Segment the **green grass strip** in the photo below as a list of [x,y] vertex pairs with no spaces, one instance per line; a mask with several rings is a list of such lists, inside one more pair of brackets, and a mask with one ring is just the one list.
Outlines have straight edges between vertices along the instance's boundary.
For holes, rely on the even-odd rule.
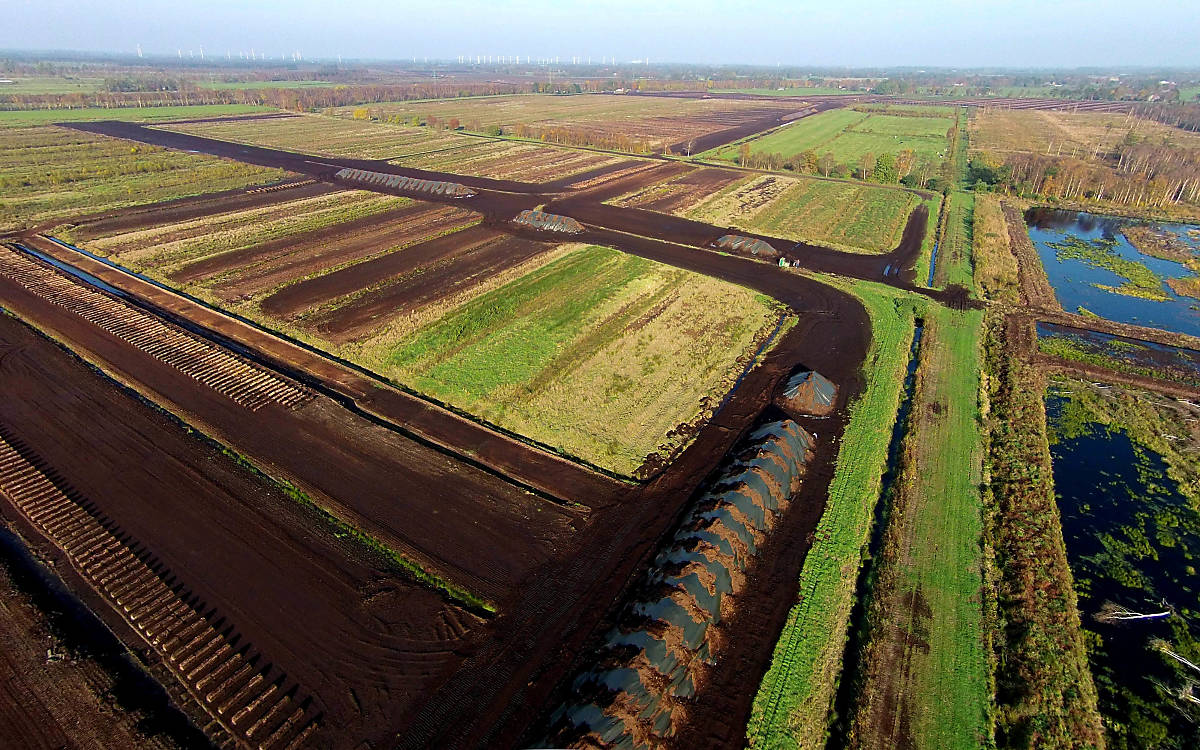
[[867,387],[851,407],[825,509],[801,572],[798,600],[790,612],[753,705],[746,739],[751,748],[811,748],[824,747],[828,714],[842,662],[857,577],[863,558],[884,471],[891,428],[897,413],[914,327],[916,299],[878,283],[837,283],[865,303],[872,325],[872,345],[863,369]]

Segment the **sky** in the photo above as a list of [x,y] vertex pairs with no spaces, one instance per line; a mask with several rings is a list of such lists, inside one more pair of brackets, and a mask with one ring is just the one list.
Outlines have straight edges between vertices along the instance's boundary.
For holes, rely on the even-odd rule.
[[139,44],[146,54],[188,54],[224,57],[252,50],[275,58],[298,51],[306,58],[404,59],[491,55],[600,59],[733,64],[835,66],[1026,67],[1200,66],[1200,8],[1195,0],[1032,0],[935,2],[911,0],[763,0],[755,3],[733,0],[435,0],[223,0],[0,0],[0,49],[134,52]]

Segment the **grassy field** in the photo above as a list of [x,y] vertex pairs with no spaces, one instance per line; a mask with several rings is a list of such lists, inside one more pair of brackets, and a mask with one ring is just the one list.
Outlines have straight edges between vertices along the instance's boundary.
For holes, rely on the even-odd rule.
[[12,84],[0,84],[0,97],[7,95],[18,95],[92,93],[100,90],[104,84],[104,79],[96,77],[83,77],[11,76],[0,74],[0,79],[13,80]]
[[[847,129],[868,120],[869,114],[851,109],[834,109],[804,118],[791,125],[780,128],[769,134],[751,141],[751,152],[778,152],[789,156],[811,149],[816,150],[823,145],[835,139]],[[730,160],[736,159],[738,154],[738,146],[728,146],[708,152],[701,156],[708,156]]]
[[553,179],[614,162],[621,158],[585,151],[564,149],[539,144],[470,136],[452,132],[378,122],[307,115],[297,117],[255,121],[199,123],[165,126],[170,130],[226,140],[316,154],[369,159],[384,159],[405,166],[472,176],[533,181]]
[[867,387],[851,407],[826,505],[814,541],[801,569],[799,598],[791,610],[757,694],[747,728],[749,748],[824,748],[830,706],[840,670],[856,582],[881,485],[891,428],[895,420],[914,327],[915,299],[879,284],[858,282],[846,287],[864,302],[872,320],[872,343],[863,371]]
[[1149,141],[1166,138],[1178,146],[1194,149],[1200,148],[1200,134],[1192,133],[1149,120],[1116,113],[1087,113],[985,109],[976,110],[970,121],[971,151],[1002,155],[1008,152],[1028,152],[1091,159],[1096,152],[1105,153],[1122,141],[1131,130],[1138,136]]
[[[752,153],[779,153],[786,159],[808,150],[821,154],[829,152],[838,163],[855,166],[863,154],[897,153],[905,149],[912,149],[916,156],[940,160],[948,155],[947,131],[953,126],[953,119],[939,116],[921,117],[903,116],[846,109],[836,109],[806,117],[748,142]],[[707,152],[701,156],[733,161],[738,158],[740,146],[730,145]]]
[[601,247],[585,247],[569,253],[524,276],[472,300],[415,331],[396,344],[364,355],[364,361],[389,377],[505,427],[622,474],[631,475],[654,453],[670,454],[688,440],[687,433],[668,437],[670,430],[703,417],[727,391],[752,353],[777,324],[782,313],[767,299],[739,287]]
[[971,289],[974,285],[972,265],[972,246],[973,218],[975,207],[975,193],[955,190],[949,194],[947,200],[947,214],[944,220],[945,231],[941,239],[933,286],[941,288],[951,284],[958,284]]
[[736,227],[748,231],[855,252],[877,253],[890,251],[897,246],[910,213],[920,202],[918,197],[906,191],[854,183],[765,175],[751,177],[733,184],[684,212],[688,218]]
[[[619,474],[634,475],[650,456],[668,457],[691,440],[692,430],[720,401],[753,355],[785,317],[776,303],[741,287],[600,247],[563,244],[498,274],[473,280],[470,286],[396,318],[385,316],[355,340],[334,344],[306,322],[308,313],[337,316],[337,306],[356,297],[339,298],[284,321],[262,312],[261,300],[298,277],[261,284],[255,264],[180,284],[166,275],[188,263],[282,237],[295,237],[298,246],[307,242],[303,234],[405,204],[406,199],[352,191],[88,240],[84,247],[208,301],[356,363],[472,415]],[[429,227],[437,237],[475,222],[464,212]],[[406,246],[386,247],[314,273],[321,274],[387,254],[405,253]]]
[[228,104],[208,105],[107,108],[55,109],[10,111],[0,111],[0,128],[13,127],[29,127],[52,124],[58,122],[97,120],[147,121],[199,118],[271,113],[277,111],[272,107],[252,105]]
[[276,181],[286,176],[286,172],[237,163],[203,155],[178,153],[147,145],[136,144],[53,127],[38,127],[8,131],[0,141],[0,230],[10,230],[83,213],[93,213],[118,207],[150,203],[190,195],[252,186]]
[[314,115],[303,115],[294,117],[253,121],[194,123],[164,126],[164,129],[208,137],[300,152],[368,159],[393,159],[433,150],[444,149],[462,145],[466,139],[450,133],[438,133],[424,128],[413,128],[356,120],[346,120]]
[[[586,95],[558,96],[530,94],[480,98],[371,104],[366,107],[371,115],[382,119],[395,118],[405,121],[415,118],[423,122],[433,117],[444,121],[455,117],[468,131],[483,132],[495,126],[508,133],[521,124],[541,128],[585,129],[592,132],[617,133],[660,146],[731,126],[718,122],[706,122],[702,119],[714,115],[725,116],[765,107],[763,102],[716,99],[695,99],[610,95]],[[335,114],[350,117],[356,108],[351,107],[334,110]]]
[[[983,623],[982,502],[980,494],[982,447],[978,396],[980,381],[979,337],[982,312],[957,313],[931,304],[926,311],[913,406],[900,476],[881,555],[883,560],[871,607],[872,635],[867,651],[865,677],[853,733],[858,747],[975,748],[989,744],[990,666]],[[916,636],[923,646],[905,649],[907,639]]]

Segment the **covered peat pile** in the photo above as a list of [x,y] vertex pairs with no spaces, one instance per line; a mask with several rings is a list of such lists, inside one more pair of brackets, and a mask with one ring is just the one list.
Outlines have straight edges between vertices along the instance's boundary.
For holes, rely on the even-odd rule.
[[767,242],[759,239],[737,235],[728,234],[720,237],[713,244],[718,249],[751,255],[756,257],[775,258],[779,256],[779,252]]
[[782,384],[777,401],[779,405],[790,413],[801,415],[826,416],[833,412],[837,399],[837,387],[830,381],[819,373],[809,370],[802,370],[795,373]]
[[475,190],[458,183],[411,178],[398,175],[351,168],[343,168],[336,173],[335,177],[340,180],[365,186],[380,187],[429,195],[453,198],[466,198],[476,196]]
[[570,217],[548,213],[535,209],[528,209],[520,212],[513,220],[518,225],[534,229],[570,234],[578,234],[584,231],[583,225],[575,219]]
[[661,746],[676,733],[685,701],[694,696],[705,667],[713,665],[721,646],[714,626],[732,613],[732,600],[745,587],[746,572],[763,541],[798,490],[813,452],[814,438],[789,417],[763,423],[740,442],[729,455],[724,466],[693,503],[674,535],[659,553],[623,608],[616,625],[603,639],[590,664],[571,684],[570,698],[550,715],[550,745],[592,748],[633,748]]

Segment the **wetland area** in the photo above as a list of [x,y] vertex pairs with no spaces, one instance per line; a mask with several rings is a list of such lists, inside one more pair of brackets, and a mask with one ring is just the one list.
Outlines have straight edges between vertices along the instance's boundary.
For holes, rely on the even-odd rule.
[[1200,609],[1195,565],[1200,554],[1200,513],[1198,509],[1200,464],[1196,460],[1197,408],[1146,392],[1054,379],[1045,396],[1055,486],[1066,549],[1074,580],[1091,669],[1096,683],[1110,747],[1195,748],[1200,742],[1196,690],[1200,680],[1200,644],[1196,618]]
[[[1172,280],[1191,280],[1196,274],[1183,262],[1162,257],[1163,253],[1147,254],[1134,246],[1122,230],[1146,223],[1137,220],[1072,211],[1038,208],[1026,212],[1029,233],[1054,291],[1064,310],[1096,315],[1113,321],[1200,336],[1200,300],[1176,292],[1183,285],[1167,283]],[[1155,227],[1163,235],[1169,234],[1189,249],[1193,258],[1200,253],[1200,226],[1182,224],[1159,224]]]

